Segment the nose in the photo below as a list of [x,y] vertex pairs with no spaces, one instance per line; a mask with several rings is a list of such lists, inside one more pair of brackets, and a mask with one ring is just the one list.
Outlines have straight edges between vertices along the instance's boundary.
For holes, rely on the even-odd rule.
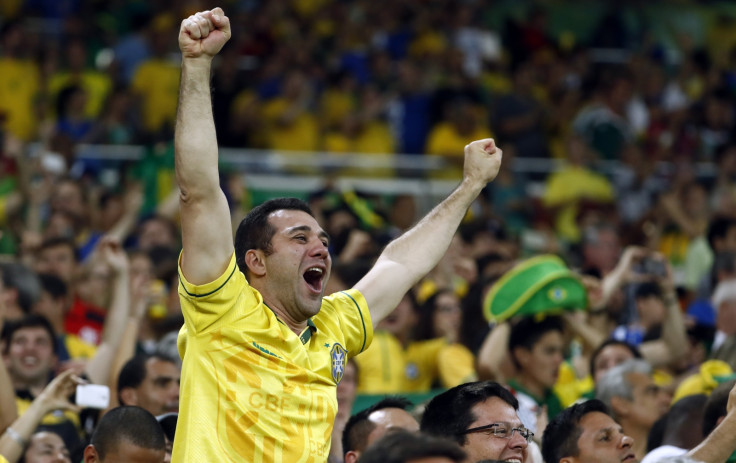
[[508,447],[513,448],[527,448],[528,444],[527,440],[517,431],[513,431],[511,437],[509,441]]
[[319,238],[315,240],[315,244],[312,250],[313,255],[325,258],[329,255],[329,251],[328,246],[327,246],[323,243],[321,239],[319,239]]
[[620,442],[620,447],[623,448],[630,448],[633,446],[633,442],[634,442],[633,438],[629,436],[624,434]]

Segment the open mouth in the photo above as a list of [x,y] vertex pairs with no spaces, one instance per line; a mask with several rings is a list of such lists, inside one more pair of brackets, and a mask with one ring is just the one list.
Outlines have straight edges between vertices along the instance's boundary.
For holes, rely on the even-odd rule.
[[636,462],[636,459],[634,454],[628,454],[620,461],[631,463]]
[[304,273],[303,277],[305,281],[312,291],[316,293],[321,293],[322,289],[322,281],[324,274],[324,269],[317,267],[311,267]]

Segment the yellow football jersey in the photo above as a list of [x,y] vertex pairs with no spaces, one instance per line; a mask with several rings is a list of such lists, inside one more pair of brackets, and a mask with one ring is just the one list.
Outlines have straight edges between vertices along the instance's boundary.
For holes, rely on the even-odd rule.
[[360,353],[369,346],[373,335],[372,324],[365,299],[356,289],[340,292],[324,298],[320,312],[310,320],[308,328],[298,337],[265,305],[259,292],[252,288],[237,267],[234,254],[226,271],[216,281],[200,286],[191,285],[180,272],[179,292],[185,323],[179,334],[178,347],[183,361],[179,413],[172,462],[193,462],[216,461],[299,463],[326,461],[329,452],[331,432],[337,409],[336,386],[342,377],[347,358]]
[[370,349],[356,358],[358,366],[358,392],[362,394],[381,394],[426,393],[436,387],[448,388],[476,379],[473,354],[461,344],[450,344],[443,338],[412,342],[405,350],[395,336],[385,331],[377,331]]

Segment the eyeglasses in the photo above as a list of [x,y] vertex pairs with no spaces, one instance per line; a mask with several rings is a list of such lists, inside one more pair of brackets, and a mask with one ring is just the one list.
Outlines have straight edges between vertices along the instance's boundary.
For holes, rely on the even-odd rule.
[[467,429],[459,434],[462,435],[479,432],[484,432],[498,438],[510,439],[515,431],[530,444],[534,435],[533,432],[523,426],[513,427],[510,423],[500,422],[498,423],[494,423],[478,427]]

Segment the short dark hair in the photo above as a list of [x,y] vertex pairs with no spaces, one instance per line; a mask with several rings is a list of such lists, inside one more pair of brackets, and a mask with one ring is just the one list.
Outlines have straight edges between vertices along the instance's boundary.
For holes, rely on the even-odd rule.
[[716,428],[719,419],[727,414],[727,405],[730,391],[736,384],[736,380],[729,380],[718,385],[712,392],[706,401],[703,414],[702,435],[707,436]]
[[237,229],[235,237],[235,246],[236,262],[240,271],[247,275],[247,267],[245,263],[245,253],[252,248],[262,250],[267,254],[272,253],[271,240],[275,232],[274,228],[267,219],[272,212],[280,210],[296,210],[305,212],[314,217],[312,210],[306,202],[297,198],[276,198],[267,201],[252,209],[242,220]]
[[509,337],[508,349],[512,360],[517,369],[521,369],[521,366],[515,356],[514,351],[517,347],[521,347],[531,351],[539,340],[547,333],[551,331],[557,331],[564,334],[564,328],[562,320],[559,316],[548,316],[538,322],[534,317],[524,317],[518,320],[518,322],[512,325]]
[[477,381],[463,384],[454,387],[434,397],[427,405],[421,419],[420,429],[428,434],[447,437],[462,445],[467,441],[464,433],[476,418],[472,411],[474,406],[491,398],[496,397],[509,404],[514,410],[518,410],[519,406],[518,401],[514,395],[499,383],[492,381]]
[[713,251],[716,251],[714,246],[716,239],[721,239],[726,237],[731,227],[736,227],[736,220],[732,218],[724,216],[717,216],[710,221],[707,232],[707,239],[710,246]]
[[80,258],[79,251],[73,239],[71,238],[60,236],[54,236],[56,237],[51,237],[43,241],[39,247],[38,252],[39,254],[46,250],[53,248],[60,247],[67,247],[72,251],[73,257],[76,262],[79,262]]
[[450,440],[427,435],[417,432],[411,432],[400,428],[389,433],[370,446],[360,457],[360,463],[404,463],[426,457],[446,457],[457,463],[463,462],[468,455],[455,443]]
[[589,370],[592,377],[595,378],[596,371],[595,362],[597,358],[603,350],[607,347],[612,345],[616,345],[624,347],[628,349],[632,354],[634,358],[640,359],[643,357],[637,347],[624,341],[613,339],[608,339],[602,343],[595,349],[591,355],[589,363]]
[[352,415],[348,420],[344,427],[342,437],[343,453],[350,451],[363,451],[367,446],[368,435],[375,429],[375,424],[369,421],[369,416],[376,411],[388,408],[396,408],[406,410],[414,405],[409,399],[398,396],[389,396],[377,402],[371,406]]
[[38,276],[41,286],[42,291],[47,292],[54,299],[65,298],[68,294],[68,288],[66,283],[62,279],[55,275],[51,274],[39,274]]
[[593,412],[599,412],[610,416],[610,412],[604,403],[597,399],[592,399],[581,403],[573,405],[565,409],[553,418],[546,427],[542,439],[542,454],[544,463],[559,463],[560,459],[570,456],[577,456],[579,452],[578,444],[578,440],[583,430],[579,425],[582,418],[586,415]]
[[177,365],[177,362],[172,358],[161,353],[154,353],[152,354],[139,354],[127,361],[121,369],[118,377],[117,388],[118,400],[120,404],[124,404],[121,394],[122,390],[128,388],[137,388],[145,380],[147,372],[146,365],[149,360],[154,358],[159,360]]
[[663,295],[660,287],[657,283],[653,282],[644,282],[638,285],[637,285],[634,296],[636,300],[641,299],[645,299],[650,297],[654,297],[662,299]]
[[1,338],[4,344],[4,354],[8,353],[11,341],[15,333],[22,329],[29,328],[42,328],[47,332],[50,338],[54,354],[58,355],[58,345],[55,331],[50,321],[45,316],[38,314],[30,313],[17,320],[7,322],[3,328]]
[[17,304],[24,313],[29,313],[35,303],[39,300],[41,293],[41,286],[37,274],[26,265],[16,262],[5,262],[0,265],[3,283],[5,287],[15,289],[17,293]]
[[100,458],[103,462],[106,455],[117,448],[121,441],[126,441],[141,448],[165,451],[165,436],[162,427],[153,415],[145,409],[135,406],[121,406],[111,410],[104,415],[98,424],[91,438],[90,444],[94,446]]

